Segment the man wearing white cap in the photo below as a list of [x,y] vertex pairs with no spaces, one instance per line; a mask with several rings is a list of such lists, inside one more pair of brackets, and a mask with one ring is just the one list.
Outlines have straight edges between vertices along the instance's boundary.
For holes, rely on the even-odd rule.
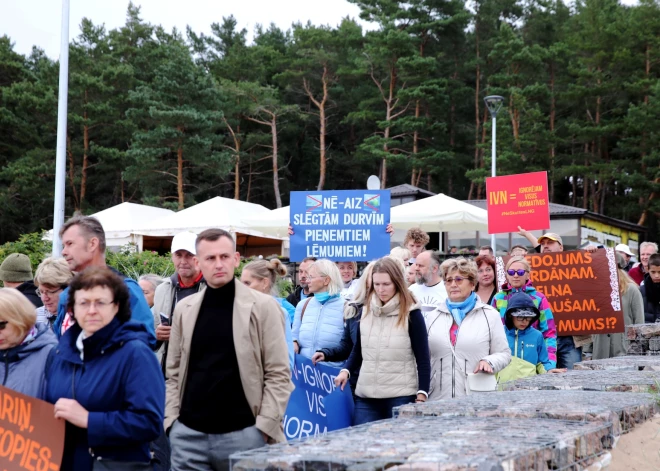
[[621,255],[625,261],[626,265],[624,269],[627,273],[634,265],[631,259],[633,255],[628,245],[624,244],[619,244],[615,247],[615,251]]
[[159,348],[158,353],[162,355],[161,362],[164,376],[172,319],[172,314],[177,303],[186,297],[201,291],[206,285],[199,267],[195,260],[196,250],[195,246],[197,235],[191,232],[183,232],[174,236],[171,247],[171,256],[176,272],[157,287],[154,297],[154,305],[152,310],[156,327],[156,336]]

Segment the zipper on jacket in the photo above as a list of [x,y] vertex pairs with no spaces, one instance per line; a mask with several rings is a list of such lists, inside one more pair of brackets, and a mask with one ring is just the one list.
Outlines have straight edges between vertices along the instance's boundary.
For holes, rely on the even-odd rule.
[[5,372],[3,381],[2,385],[5,386],[8,379],[9,367],[8,357],[7,353],[4,354],[5,368]]
[[518,347],[518,342],[519,340],[518,335],[519,331],[520,330],[516,329],[515,339],[514,348],[514,357],[517,357]]
[[452,398],[456,397],[455,396],[455,355],[452,355]]
[[76,396],[75,393],[75,378],[77,371],[77,366],[75,363],[74,366],[72,378],[72,397],[75,401]]

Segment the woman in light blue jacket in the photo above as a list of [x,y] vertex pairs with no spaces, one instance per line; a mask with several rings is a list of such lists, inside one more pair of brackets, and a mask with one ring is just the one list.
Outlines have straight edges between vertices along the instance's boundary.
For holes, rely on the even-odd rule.
[[[340,296],[344,285],[339,269],[332,261],[322,259],[313,263],[309,269],[308,284],[309,290],[313,295],[297,304],[293,328],[293,339],[296,352],[311,359],[315,352],[321,349],[329,349],[339,346],[344,332],[344,321],[343,317],[344,299]],[[324,362],[327,366],[341,367],[345,364],[341,362]]]

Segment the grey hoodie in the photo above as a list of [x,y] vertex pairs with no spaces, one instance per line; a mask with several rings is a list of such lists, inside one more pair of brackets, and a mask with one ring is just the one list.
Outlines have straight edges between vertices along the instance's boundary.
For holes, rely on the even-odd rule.
[[56,336],[45,324],[37,324],[37,331],[36,338],[27,344],[18,346],[5,350],[0,350],[0,377],[2,385],[16,391],[36,398],[43,399],[45,370],[47,360],[50,352],[58,343]]

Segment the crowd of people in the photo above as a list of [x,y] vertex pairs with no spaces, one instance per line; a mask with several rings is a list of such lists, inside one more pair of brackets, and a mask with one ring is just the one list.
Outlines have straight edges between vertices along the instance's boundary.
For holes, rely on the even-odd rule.
[[[135,281],[105,265],[105,233],[94,217],[75,217],[65,223],[61,231],[63,259],[43,259],[33,277],[30,259],[24,254],[10,254],[0,266],[0,305],[0,350],[5,361],[0,363],[3,386],[52,403],[54,416],[67,422],[62,470],[227,470],[230,454],[285,440],[282,422],[293,386],[291,376],[296,354],[338,369],[335,387],[350,388],[354,401],[353,425],[392,417],[392,407],[409,403],[464,396],[472,390],[525,376],[563,372],[582,359],[582,347],[590,346],[594,359],[626,354],[625,334],[601,334],[584,338],[558,335],[550,303],[533,285],[527,247],[512,247],[503,279],[497,279],[493,248],[482,246],[474,260],[458,256],[446,259],[428,248],[429,235],[418,229],[408,230],[403,245],[358,271],[357,263],[308,258],[300,262],[295,290],[283,299],[276,288],[288,269],[277,259],[257,259],[244,266],[239,280],[233,273],[240,260],[232,234],[220,229],[175,235],[170,252],[175,271],[167,280],[148,274]],[[660,322],[660,255],[656,243],[641,243],[639,266],[631,263],[632,252],[625,244],[616,247],[624,323]],[[563,238],[551,232],[537,238],[520,228],[535,252],[563,252]]]

